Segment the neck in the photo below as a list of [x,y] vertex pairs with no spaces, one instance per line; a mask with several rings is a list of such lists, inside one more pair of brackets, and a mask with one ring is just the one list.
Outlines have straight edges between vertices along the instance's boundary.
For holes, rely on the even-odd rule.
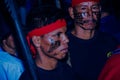
[[3,49],[7,52],[15,56],[16,56],[16,50],[7,46],[3,46]]
[[94,35],[95,30],[85,30],[81,28],[79,26],[75,28],[72,32],[72,34],[79,38],[87,40],[92,38]]
[[37,66],[43,69],[47,70],[51,70],[55,69],[58,61],[55,59],[45,55],[44,52],[42,55],[42,51],[41,53],[39,53],[38,57],[37,55],[35,61]]

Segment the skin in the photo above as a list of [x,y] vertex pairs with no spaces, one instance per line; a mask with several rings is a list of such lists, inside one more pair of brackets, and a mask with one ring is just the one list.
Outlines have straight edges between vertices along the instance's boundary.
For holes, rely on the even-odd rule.
[[33,42],[37,50],[38,54],[35,60],[36,60],[36,62],[37,66],[47,70],[51,70],[55,68],[58,61],[59,60],[63,59],[66,55],[66,54],[68,51],[68,43],[69,41],[65,33],[66,33],[66,27],[62,27],[62,28],[57,29],[49,33],[42,36],[34,36],[32,39]]
[[70,7],[69,10],[70,15],[73,20],[74,20],[75,28],[72,32],[72,34],[80,38],[85,39],[89,39],[93,37],[94,35],[95,27],[96,27],[99,20],[100,11],[100,7],[97,2],[87,1],[89,2],[84,2],[80,3],[74,7]]
[[11,54],[16,56],[16,52],[15,47],[14,40],[12,35],[10,35],[7,39],[3,40],[3,46],[2,46],[5,51]]

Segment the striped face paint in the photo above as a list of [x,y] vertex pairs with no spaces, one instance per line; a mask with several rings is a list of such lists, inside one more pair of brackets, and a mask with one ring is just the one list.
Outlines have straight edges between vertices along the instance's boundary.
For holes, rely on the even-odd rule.
[[100,11],[100,7],[97,3],[93,2],[84,2],[78,5],[73,8],[74,14],[74,19],[75,23],[85,30],[87,30],[94,29],[99,19]]
[[42,54],[43,54],[47,57],[56,59],[60,59],[64,58],[66,54],[68,51],[68,43],[69,41],[65,33],[66,33],[67,28],[65,27],[61,27],[63,28],[60,28],[56,30],[42,36],[41,37],[41,43],[40,48],[42,52]]
[[[31,51],[32,51],[33,56],[36,56],[36,51],[34,46],[33,45],[32,43],[31,45],[30,39],[34,36],[42,36],[56,30],[60,28],[66,27],[66,23],[65,19],[58,19],[58,20],[52,23],[39,28],[37,28],[29,32],[26,37],[27,39],[27,41]],[[55,46],[53,46],[52,49],[52,51],[54,47],[57,47]],[[52,40],[52,45],[54,45],[53,42]],[[57,44],[55,43],[57,46],[58,42],[57,41]]]
[[53,39],[49,39],[50,45],[51,43],[50,48],[48,52],[49,52],[49,53],[56,49],[60,46],[60,41],[59,40],[57,41]]

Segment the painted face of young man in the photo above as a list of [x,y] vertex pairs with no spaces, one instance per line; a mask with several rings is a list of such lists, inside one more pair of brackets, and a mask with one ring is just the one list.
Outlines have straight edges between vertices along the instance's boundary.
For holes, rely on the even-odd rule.
[[86,30],[90,30],[95,29],[95,27],[97,24],[99,20],[100,8],[100,6],[95,2],[83,2],[79,4],[74,7],[73,10],[74,16],[75,24],[80,26],[82,29]]
[[68,44],[67,44],[69,41],[65,33],[66,33],[66,27],[62,27],[62,28],[57,29],[54,31],[44,35],[44,36],[41,37],[41,49],[43,53],[47,56],[51,58],[59,59],[63,59],[66,55],[66,54],[68,51]]

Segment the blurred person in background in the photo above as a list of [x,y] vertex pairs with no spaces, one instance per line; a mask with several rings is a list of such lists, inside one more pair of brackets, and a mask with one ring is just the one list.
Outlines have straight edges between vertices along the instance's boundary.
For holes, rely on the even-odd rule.
[[21,75],[24,70],[24,67],[22,61],[18,58],[16,48],[16,44],[15,46],[14,39],[12,33],[12,32],[9,25],[8,25],[6,21],[5,23],[4,16],[3,18],[2,14],[0,14],[0,80],[19,80],[20,75]]
[[120,80],[120,46],[114,51],[113,52],[111,56],[110,56],[103,68],[98,78],[98,80]]
[[118,8],[114,5],[119,5],[114,3],[118,0],[101,0],[101,8],[102,6],[101,11],[101,15],[100,28],[99,27],[100,31],[105,32],[115,37],[119,42],[120,44],[120,36],[119,38],[120,34],[120,18],[119,17],[120,15],[118,15],[119,11],[120,10],[115,8]]

